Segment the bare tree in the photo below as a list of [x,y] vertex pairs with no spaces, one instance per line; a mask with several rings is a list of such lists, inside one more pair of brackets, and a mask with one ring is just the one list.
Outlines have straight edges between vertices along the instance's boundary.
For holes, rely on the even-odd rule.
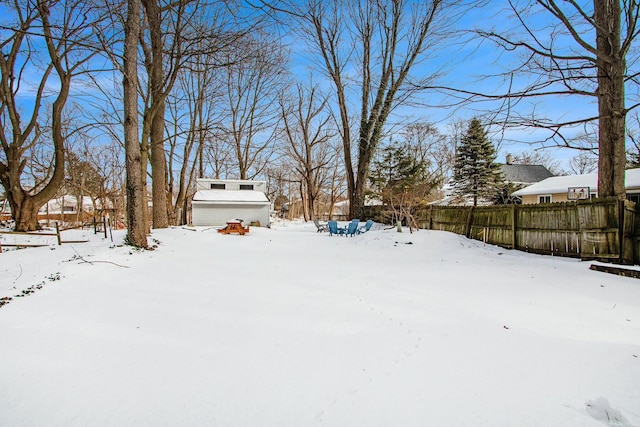
[[549,171],[555,175],[565,175],[565,172],[562,168],[560,161],[551,156],[551,155],[548,151],[532,150],[526,150],[518,154],[513,155],[513,162],[517,164],[528,165],[544,165]]
[[234,151],[231,146],[227,142],[225,138],[226,134],[218,132],[214,132],[212,136],[205,141],[199,169],[199,176],[203,177],[208,175],[216,179],[230,176],[235,168],[234,155]]
[[304,215],[306,219],[317,217],[316,205],[325,183],[332,163],[335,157],[329,142],[332,137],[332,132],[328,127],[332,119],[326,108],[329,98],[320,94],[317,85],[305,88],[302,84],[298,84],[292,100],[286,100],[282,97],[279,101],[282,114],[282,120],[284,129],[283,136],[287,143],[285,151],[292,161],[295,169],[302,183],[303,197],[305,204]]
[[206,54],[198,61],[193,60],[188,72],[182,73],[178,80],[176,87],[176,96],[169,97],[168,108],[173,128],[168,130],[168,176],[169,194],[176,196],[170,221],[175,224],[177,219],[177,211],[181,213],[180,221],[185,224],[187,220],[187,205],[189,194],[189,190],[193,185],[195,178],[204,176],[204,151],[215,134],[216,128],[221,119],[214,105],[221,99],[219,76],[219,66],[211,55]]
[[410,124],[405,127],[401,133],[406,149],[410,150],[412,157],[424,165],[427,176],[427,180],[437,187],[441,186],[452,176],[455,160],[455,148],[457,144],[452,144],[449,138],[443,134],[432,124],[426,121],[422,120]]
[[229,66],[225,71],[226,95],[225,109],[228,113],[228,122],[222,126],[224,132],[222,136],[233,149],[239,179],[251,179],[262,172],[274,151],[278,128],[279,112],[277,101],[278,94],[285,89],[284,70],[285,59],[278,44],[266,35],[259,33],[238,43],[235,50],[227,59]]
[[[144,18],[139,39],[142,65],[139,69],[140,113],[142,117],[140,131],[141,155],[141,178],[146,189],[149,165],[151,165],[152,214],[154,228],[163,228],[176,219],[175,209],[184,203],[184,199],[177,200],[173,198],[181,195],[179,190],[174,191],[176,182],[173,175],[174,169],[182,169],[176,163],[181,156],[176,156],[176,143],[188,135],[181,124],[180,134],[170,134],[168,130],[177,131],[175,123],[166,123],[167,108],[174,117],[188,117],[184,122],[193,119],[185,110],[185,95],[182,87],[176,87],[177,80],[191,73],[200,74],[203,63],[215,70],[226,65],[226,59],[220,57],[219,52],[228,52],[237,41],[250,31],[254,22],[239,22],[234,15],[238,10],[229,6],[235,3],[224,0],[205,1],[201,0],[143,0],[142,4]],[[119,0],[106,1],[114,20],[109,27],[99,32],[103,45],[104,52],[119,69],[121,60],[119,30],[125,24],[118,7]],[[120,88],[106,88],[102,81],[95,80],[94,84],[103,90],[99,108],[106,119],[101,121],[119,122],[121,93],[116,93]],[[207,99],[205,93],[189,93],[193,100],[199,97],[206,103]],[[149,229],[150,222],[145,210],[145,223]],[[187,170],[192,159],[188,158],[185,166]],[[168,105],[167,102],[180,102],[180,105]],[[197,147],[198,154],[202,147]]]
[[[85,66],[96,53],[89,47],[92,40],[92,24],[100,20],[97,12],[83,1],[77,0],[35,2],[26,0],[7,3],[3,6],[4,20],[0,47],[2,51],[0,58],[0,142],[2,146],[2,155],[0,159],[0,181],[5,189],[17,230],[24,231],[37,229],[37,211],[56,193],[64,178],[64,142],[69,129],[64,129],[64,113],[74,77],[86,71]],[[29,151],[51,143],[49,162],[51,173],[38,177],[35,182],[25,183],[23,178],[27,164],[25,156]],[[49,108],[48,123],[44,123],[42,112]],[[33,102],[25,102],[25,97],[30,97]]]
[[[322,68],[333,84],[342,141],[351,216],[357,218],[364,203],[365,187],[372,157],[382,137],[389,116],[396,107],[407,102],[416,86],[407,84],[415,65],[428,58],[430,49],[437,49],[437,42],[441,40],[443,26],[452,23],[442,16],[446,5],[452,5],[457,2],[447,3],[441,0],[432,0],[417,2],[401,0],[366,0],[349,2],[316,0],[308,0],[304,7],[300,6],[294,10],[301,10],[299,15],[305,24],[304,32]],[[353,81],[359,86],[358,100],[354,105],[350,97]],[[352,105],[359,109],[357,132],[351,112]],[[423,84],[436,73],[431,72],[419,81]],[[355,134],[356,143],[351,142]]]
[[568,164],[570,171],[574,174],[582,175],[583,174],[593,173],[597,171],[597,167],[598,159],[597,155],[584,151],[582,151],[576,156],[570,159]]
[[131,245],[144,248],[148,247],[144,217],[145,206],[144,190],[142,176],[142,165],[141,152],[138,134],[138,60],[137,49],[140,32],[141,9],[139,0],[128,0],[127,18],[125,26],[125,39],[123,63],[124,124],[126,167],[127,223],[128,221],[127,242]]
[[[513,100],[507,103],[506,114],[502,119],[504,125],[533,126],[550,130],[552,138],[567,146],[571,146],[571,139],[563,132],[591,123],[598,123],[598,193],[600,197],[614,196],[622,200],[625,196],[625,119],[628,113],[640,104],[637,91],[637,53],[632,48],[639,34],[638,21],[640,6],[636,0],[624,1],[596,0],[589,2],[543,0],[525,1],[509,0],[509,8],[523,32],[519,34],[508,34],[499,30],[481,31],[483,38],[493,41],[507,52],[515,51],[523,54],[524,61],[510,74],[508,94],[482,94],[484,98]],[[541,99],[560,96],[572,96],[597,102],[597,114],[563,121],[541,117],[534,111],[529,114],[518,113],[510,107],[524,99]],[[625,84],[634,90],[632,105],[625,105]],[[525,85],[517,86],[523,81],[516,78],[523,74],[527,76]]]
[[627,147],[627,163],[628,167],[633,168],[640,167],[640,114],[636,110],[632,116],[631,115],[630,123],[627,130],[627,138],[631,145]]
[[[167,204],[166,159],[164,148],[165,112],[165,100],[175,80],[178,66],[174,67],[174,74],[165,82],[165,40],[163,36],[163,11],[159,0],[142,0],[148,29],[148,45],[144,36],[140,39],[143,47],[145,68],[148,76],[148,102],[144,112],[142,141],[142,152],[144,158],[150,149],[152,183],[152,220],[154,228],[167,228],[169,224]],[[179,47],[181,42],[180,37],[183,6],[186,2],[180,1],[173,7],[166,8],[164,12],[176,9],[180,11],[175,19],[176,35],[173,48],[168,49],[172,55],[169,60],[171,64],[180,62],[182,58],[182,51]],[[143,177],[146,173],[147,163],[143,157],[142,166]]]
[[[63,188],[65,194],[73,194],[76,199],[76,222],[80,222],[84,221],[84,203],[85,197],[90,197],[94,211],[97,211],[97,202],[105,193],[105,179],[94,166],[90,160],[90,142],[88,138],[84,137],[77,146],[73,147],[68,146],[65,150],[66,162],[65,160],[66,169],[65,180]],[[104,196],[101,201],[104,202]]]

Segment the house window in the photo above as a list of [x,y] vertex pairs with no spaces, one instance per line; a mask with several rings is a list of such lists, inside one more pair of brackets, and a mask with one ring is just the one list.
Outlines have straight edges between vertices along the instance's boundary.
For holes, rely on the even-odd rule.
[[239,187],[240,190],[254,190],[254,185],[252,184],[240,184]]
[[65,206],[64,205],[63,210],[65,213],[70,213],[75,212],[75,206]]
[[225,189],[225,184],[223,183],[211,183],[210,185],[210,189],[223,190]]
[[538,203],[551,203],[552,201],[552,196],[550,195],[541,195],[539,196],[538,197]]

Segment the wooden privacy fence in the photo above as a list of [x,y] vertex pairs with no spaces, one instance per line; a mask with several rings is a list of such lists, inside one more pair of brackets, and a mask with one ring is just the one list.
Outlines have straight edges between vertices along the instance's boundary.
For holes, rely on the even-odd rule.
[[534,205],[515,205],[474,207],[464,206],[429,206],[418,211],[416,217],[421,228],[449,231],[503,247],[543,254],[605,260],[627,264],[640,264],[639,236],[640,232],[640,219],[634,203],[629,201],[619,202],[615,197],[583,201]]

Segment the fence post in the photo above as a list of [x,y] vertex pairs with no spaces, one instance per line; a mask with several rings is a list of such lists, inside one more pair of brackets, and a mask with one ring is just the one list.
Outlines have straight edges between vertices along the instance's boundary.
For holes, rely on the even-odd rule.
[[511,206],[512,234],[512,249],[517,249],[517,205],[513,204]]
[[434,205],[430,205],[429,212],[429,230],[432,230],[433,228],[433,215]]
[[470,236],[471,230],[471,226],[474,209],[474,206],[471,206],[468,211],[468,215],[467,220],[465,227],[465,235],[468,239]]
[[59,226],[59,222],[56,222],[56,233],[58,245],[61,245],[61,236]]
[[617,200],[618,212],[618,233],[619,255],[619,264],[624,264],[624,246],[625,238],[624,240],[625,222],[625,200]]

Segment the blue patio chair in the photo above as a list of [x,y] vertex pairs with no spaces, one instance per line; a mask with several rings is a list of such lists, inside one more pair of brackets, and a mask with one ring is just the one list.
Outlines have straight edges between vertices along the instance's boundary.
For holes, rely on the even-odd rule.
[[331,236],[334,234],[339,235],[343,235],[346,231],[344,227],[339,227],[336,221],[328,221],[327,226],[328,224],[329,234]]
[[357,232],[358,230],[359,220],[355,219],[350,222],[345,232],[346,237],[347,236],[354,236]]
[[358,228],[357,233],[359,234],[364,233],[370,230],[370,229],[373,224],[373,220],[369,219],[370,220],[367,220],[364,226]]

